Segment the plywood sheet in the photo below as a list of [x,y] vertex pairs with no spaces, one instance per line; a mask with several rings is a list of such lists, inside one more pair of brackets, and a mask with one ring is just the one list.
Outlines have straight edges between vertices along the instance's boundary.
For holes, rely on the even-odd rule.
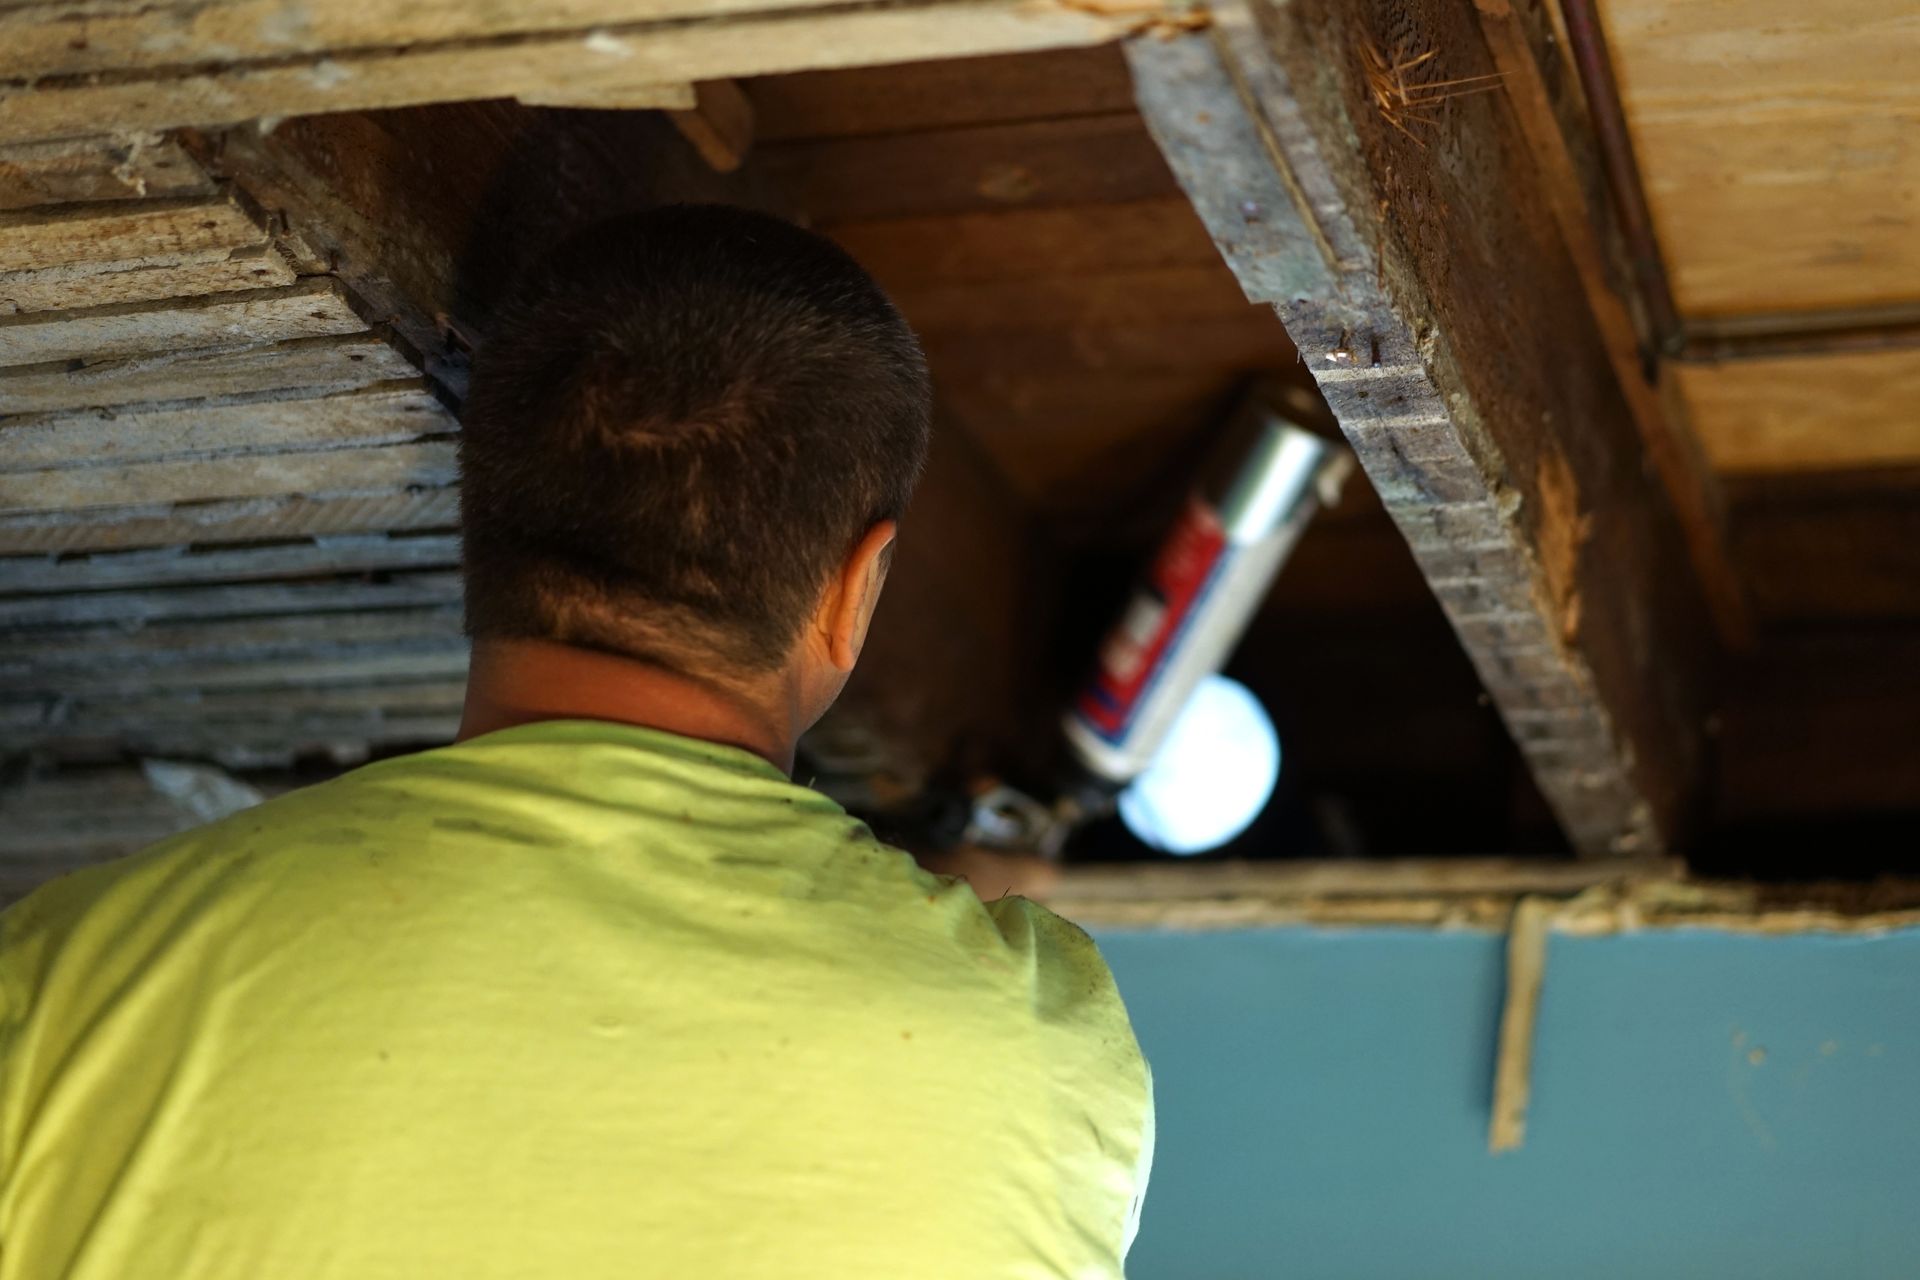
[[1711,465],[1722,473],[1758,473],[1886,467],[1920,462],[1920,351],[1891,351],[1878,353],[1810,356],[1709,366],[1677,366],[1674,374]]
[[1629,122],[1679,308],[1688,315],[1840,308],[1920,300],[1920,10],[1905,0],[1687,0],[1599,0]]

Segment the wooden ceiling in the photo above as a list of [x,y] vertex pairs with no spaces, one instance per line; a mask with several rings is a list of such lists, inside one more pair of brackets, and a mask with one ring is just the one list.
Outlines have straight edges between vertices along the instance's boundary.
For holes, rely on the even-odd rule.
[[[1641,847],[1684,793],[1723,825],[1770,814],[1920,810],[1920,746],[1894,744],[1906,674],[1920,668],[1920,347],[1829,350],[1806,335],[1894,324],[1920,297],[1914,245],[1913,20],[1888,0],[1801,11],[1772,0],[1598,3],[1680,325],[1649,345],[1631,322],[1645,307],[1612,275],[1570,69],[1542,65],[1544,110],[1502,59],[1500,87],[1401,138],[1365,93],[1356,41],[1428,41],[1457,75],[1488,74],[1525,6],[1421,0],[1405,12],[1227,0],[1203,24],[1179,7],[944,0],[867,7],[579,0],[480,11],[436,0],[396,14],[320,0],[282,24],[283,0],[114,5],[44,0],[0,8],[0,715],[10,745],[96,758],[131,749],[259,764],[318,747],[343,757],[450,734],[460,672],[451,453],[465,364],[514,265],[581,219],[664,199],[729,199],[783,211],[836,237],[877,274],[927,340],[946,428],[885,630],[824,751],[855,763],[891,753],[907,791],[956,758],[989,770],[1036,740],[1228,406],[1253,377],[1327,385],[1387,501],[1362,485],[1316,525],[1262,616],[1241,671],[1281,713],[1295,765],[1317,790],[1406,818],[1387,846],[1540,836],[1541,798],[1516,777],[1516,739],[1596,846]],[[1335,315],[1365,294],[1399,325],[1420,288],[1432,309],[1403,335],[1294,310],[1299,351],[1264,298],[1292,307],[1304,267],[1266,244],[1294,205],[1326,220],[1316,254],[1348,276]],[[1188,70],[1225,49],[1242,61],[1219,113],[1175,118],[1163,96],[1143,119],[1128,57],[1159,48]],[[1289,83],[1246,34],[1291,21],[1349,102]],[[1376,426],[1368,379],[1460,377],[1463,391]],[[1723,654],[1702,662],[1687,639],[1700,598],[1713,600]],[[1562,284],[1540,299],[1494,268],[1523,259]],[[1265,135],[1209,153],[1250,101]],[[1646,762],[1672,749],[1690,763],[1649,791]],[[751,107],[752,127],[711,118],[715,95]]]

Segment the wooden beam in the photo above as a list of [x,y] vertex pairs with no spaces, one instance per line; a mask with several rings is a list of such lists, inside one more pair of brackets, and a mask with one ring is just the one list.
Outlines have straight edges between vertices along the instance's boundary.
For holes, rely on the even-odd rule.
[[[16,512],[130,505],[137,502],[194,502],[212,499],[391,492],[412,485],[440,487],[455,482],[455,445],[449,437],[369,447],[323,448],[310,451],[167,459],[112,466],[27,470],[0,474],[0,507]],[[285,536],[269,524],[264,536]]]
[[1659,336],[1637,289],[1630,250],[1613,215],[1605,169],[1578,77],[1554,31],[1550,6],[1520,0],[1475,0],[1485,38],[1502,79],[1501,87],[1542,171],[1542,192],[1553,211],[1625,401],[1686,536],[1688,550],[1723,641],[1738,647],[1751,641],[1752,621],[1726,545],[1724,503],[1717,481],[1675,397],[1663,394]]
[[521,97],[534,101],[618,99],[624,106],[683,107],[688,83],[773,73],[1102,44],[1167,16],[1159,5],[1081,6],[1014,0],[922,0],[855,7],[811,5],[779,12],[587,24],[573,31],[536,33],[513,27],[475,39],[490,23],[471,5],[450,20],[444,43],[411,43],[397,32],[376,32],[287,59],[277,51],[254,58],[199,35],[167,53],[165,66],[129,70],[127,61],[115,61],[116,76],[48,76],[64,59],[29,54],[14,60],[13,74],[41,78],[0,93],[0,143],[95,134],[104,120],[134,131],[229,125],[261,118],[392,107],[476,98]]
[[[1164,152],[1250,298],[1274,304],[1448,615],[1573,845],[1584,853],[1648,853],[1682,844],[1698,807],[1703,731],[1709,708],[1710,630],[1682,532],[1660,484],[1645,474],[1641,440],[1558,227],[1529,145],[1497,91],[1465,94],[1410,108],[1391,83],[1495,85],[1495,75],[1471,0],[1421,0],[1396,8],[1393,20],[1331,0],[1297,0],[1282,7],[1256,1],[1218,7],[1210,33],[1128,45],[1141,107]],[[1400,70],[1369,82],[1368,66]]]
[[461,579],[456,572],[401,574],[382,581],[360,580],[178,586],[147,589],[93,591],[0,599],[0,627],[20,631],[111,623],[131,628],[152,622],[281,614],[343,612],[461,602]]

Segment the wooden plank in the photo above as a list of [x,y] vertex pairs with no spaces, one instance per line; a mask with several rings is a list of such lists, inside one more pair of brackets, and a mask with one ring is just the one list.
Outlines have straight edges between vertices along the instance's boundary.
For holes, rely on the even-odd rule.
[[240,348],[159,352],[70,363],[0,369],[0,415],[48,413],[156,402],[218,399],[280,391],[320,394],[417,376],[418,370],[386,340],[372,332],[302,339]]
[[[1414,79],[1423,85],[1494,74],[1471,0],[1415,0],[1384,15],[1324,0],[1218,6],[1210,34],[1127,46],[1144,114],[1249,294],[1272,300],[1468,651],[1573,846],[1585,853],[1648,853],[1683,838],[1698,804],[1711,634],[1681,532],[1659,483],[1646,476],[1638,433],[1561,237],[1528,141],[1496,92],[1461,96],[1435,106],[1431,123],[1389,116],[1365,79],[1363,51],[1402,61],[1430,52]],[[1241,214],[1249,199],[1261,210],[1255,225]]]
[[295,281],[295,272],[281,255],[264,246],[231,254],[193,255],[189,260],[127,264],[112,263],[19,272],[0,277],[0,315],[76,309],[287,286]]
[[461,679],[467,670],[468,648],[458,634],[399,645],[343,645],[323,652],[294,649],[227,658],[183,656],[176,661],[132,667],[120,667],[118,658],[101,653],[97,670],[22,678],[0,671],[0,692],[100,697],[172,689],[256,689],[370,682]]
[[112,622],[129,628],[152,622],[319,612],[335,612],[456,603],[463,597],[459,573],[402,574],[383,581],[359,580],[174,587],[144,590],[94,591],[0,599],[0,627],[20,630],[81,626]]
[[756,121],[753,105],[734,80],[704,82],[695,87],[695,100],[690,108],[671,112],[673,123],[713,170],[724,173],[732,172],[740,167],[754,142]]
[[1244,313],[1249,310],[1232,275],[1216,264],[1062,277],[1038,276],[1021,279],[933,285],[899,289],[893,294],[897,305],[917,330],[931,334],[1036,329],[1147,326]]
[[1662,392],[1658,362],[1652,354],[1662,342],[1635,286],[1631,252],[1616,221],[1599,145],[1577,73],[1554,26],[1554,7],[1499,0],[1475,0],[1484,34],[1502,78],[1501,86],[1543,172],[1543,189],[1582,282],[1599,335],[1613,364],[1616,379],[1686,535],[1689,551],[1723,641],[1737,646],[1751,638],[1751,620],[1728,554],[1724,533],[1724,511],[1717,481],[1675,398]]
[[398,443],[454,431],[457,424],[419,379],[408,382],[379,384],[338,394],[298,398],[271,397],[169,408],[132,407],[115,412],[60,415],[22,415],[8,419],[0,430],[0,476],[37,472],[115,471],[136,464],[174,458],[244,452],[253,457],[275,452]]
[[936,0],[920,3],[645,24],[611,24],[583,33],[503,38],[482,43],[343,51],[315,59],[96,81],[79,78],[0,92],[0,141],[24,141],[85,135],[107,119],[131,130],[234,124],[262,117],[395,107],[468,98],[616,94],[636,106],[651,87],[668,86],[660,105],[680,107],[687,83],[782,72],[1099,44],[1116,39],[1152,20],[1157,10],[1114,13],[1018,0]]
[[1130,112],[1013,124],[967,127],[910,134],[828,139],[764,146],[757,162],[802,215],[825,226],[842,221],[1037,205],[1135,201],[1165,196],[1177,188],[1136,114]]
[[132,133],[110,137],[89,137],[0,148],[0,211],[47,205],[211,194],[212,183],[178,143],[155,134]]
[[0,513],[0,554],[73,553],[82,551],[195,544],[206,546],[271,539],[377,531],[450,528],[458,522],[458,491],[449,484],[411,489],[368,490],[330,495],[285,495],[184,504],[150,503],[74,511]]
[[1713,466],[1725,473],[1767,473],[1905,465],[1920,462],[1920,350],[1812,355],[1714,365],[1675,365],[1672,373]]
[[[308,713],[355,713],[359,712],[444,713],[460,709],[464,701],[464,680],[423,680],[410,682],[272,689],[179,690],[117,696],[103,701],[11,698],[0,703],[0,729],[20,731],[104,723],[116,719],[127,724],[187,724],[284,719]],[[85,805],[84,797],[73,803]]]
[[0,475],[0,509],[42,511],[151,502],[190,502],[210,499],[389,491],[411,485],[439,487],[453,483],[456,473],[455,446],[451,441],[431,440],[366,448],[338,448],[307,452],[156,461],[122,466],[23,471]]
[[[75,691],[86,688],[125,687],[123,677],[137,681],[143,674],[158,680],[162,669],[213,663],[253,663],[261,667],[257,685],[300,684],[298,680],[272,669],[281,658],[319,656],[376,648],[383,652],[415,646],[438,652],[464,647],[459,606],[444,605],[333,616],[314,615],[155,624],[131,632],[111,624],[50,633],[0,635],[0,685],[14,692]],[[169,679],[168,688],[184,687],[185,679]]]
[[303,541],[235,548],[193,548],[186,545],[72,556],[49,555],[0,557],[0,594],[99,591],[141,586],[254,581],[451,567],[460,564],[459,538],[451,534],[394,535],[384,533],[331,535]]
[[1912,57],[1920,21],[1902,0],[1838,0],[1811,7],[1784,0],[1698,0],[1679,6],[1655,0],[1603,0],[1599,7],[1678,304],[1688,316],[1849,307],[1920,299],[1920,170],[1910,159],[1910,139],[1920,120],[1920,87]]
[[210,724],[124,723],[78,726],[72,735],[43,735],[37,745],[56,756],[67,744],[109,740],[121,750],[177,759],[209,759],[233,769],[285,768],[304,756],[323,755],[346,767],[363,761],[375,746],[398,745],[429,747],[449,744],[458,732],[462,717],[457,709],[438,713],[323,715]]
[[993,281],[1020,281],[1048,275],[1099,275],[1116,272],[1220,265],[1220,255],[1186,198],[1175,195],[1130,202],[1011,209],[835,223],[829,233],[891,292],[936,284],[975,284]]
[[64,264],[148,261],[213,250],[223,252],[265,244],[266,234],[249,215],[226,197],[184,198],[57,207],[0,214],[0,273],[39,269]]
[[88,360],[174,349],[250,346],[296,338],[360,332],[368,326],[355,314],[338,282],[323,277],[305,280],[289,288],[252,291],[170,303],[156,302],[108,306],[50,315],[0,316],[0,367],[68,360]]
[[744,85],[760,116],[759,135],[763,142],[918,131],[1131,111],[1133,103],[1130,76],[1116,47],[1092,47],[1003,56],[948,59],[893,66],[866,66],[759,78]]
[[477,5],[458,0],[424,0],[404,6],[371,7],[353,0],[309,0],[291,22],[283,0],[227,0],[213,5],[161,0],[157,3],[114,5],[57,0],[51,3],[9,3],[0,7],[0,77],[39,77],[141,67],[160,67],[218,59],[237,62],[347,49],[389,47],[546,31],[586,31],[612,23],[708,18],[746,12],[813,7],[819,0],[543,0],[539,5]]

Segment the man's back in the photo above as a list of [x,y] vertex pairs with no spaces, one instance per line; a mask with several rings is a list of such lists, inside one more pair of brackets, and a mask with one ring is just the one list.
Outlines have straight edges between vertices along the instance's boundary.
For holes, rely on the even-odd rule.
[[1017,898],[983,907],[965,887],[927,876],[839,809],[746,752],[628,726],[575,720],[538,723],[367,768],[46,888],[0,918],[5,1084],[0,1099],[0,1277],[382,1278],[1100,1276],[1117,1275],[1152,1128],[1146,1074],[1107,970],[1084,933]]

